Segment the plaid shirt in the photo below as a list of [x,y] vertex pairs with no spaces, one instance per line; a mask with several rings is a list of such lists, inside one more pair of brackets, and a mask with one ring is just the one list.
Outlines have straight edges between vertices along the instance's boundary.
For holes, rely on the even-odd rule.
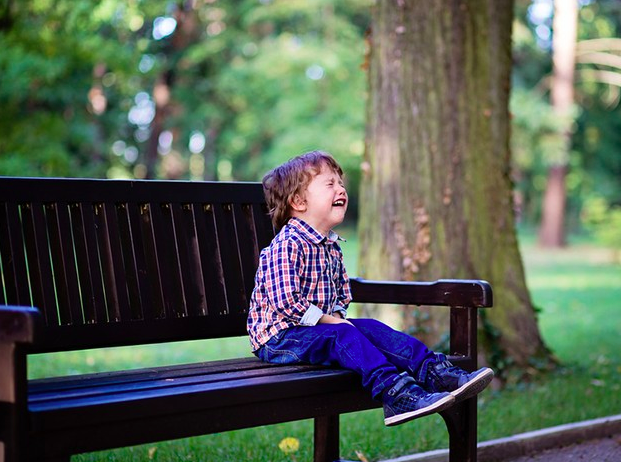
[[333,231],[328,237],[324,237],[302,220],[292,217],[272,241],[270,245],[261,252],[259,265],[255,278],[255,285],[251,298],[247,326],[253,351],[257,350],[278,332],[293,326],[305,325],[309,326],[316,325],[323,314],[332,314],[340,310],[344,317],[351,298],[350,284],[343,262],[343,254],[337,242],[339,238]]

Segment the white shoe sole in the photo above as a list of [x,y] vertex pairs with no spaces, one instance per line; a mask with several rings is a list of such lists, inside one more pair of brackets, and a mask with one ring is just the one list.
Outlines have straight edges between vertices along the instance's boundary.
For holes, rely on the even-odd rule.
[[451,393],[445,397],[437,401],[431,405],[421,409],[385,418],[385,426],[393,426],[399,424],[440,411],[444,410],[451,406],[455,403],[455,398]]
[[450,393],[455,397],[457,403],[458,402],[470,398],[476,395],[486,388],[492,380],[494,376],[493,369],[487,368],[476,377]]

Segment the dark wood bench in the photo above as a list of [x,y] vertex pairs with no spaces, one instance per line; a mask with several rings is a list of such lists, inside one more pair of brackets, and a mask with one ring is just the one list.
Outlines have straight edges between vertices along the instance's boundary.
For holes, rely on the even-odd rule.
[[[334,368],[306,366],[275,366],[249,358],[35,380],[27,379],[27,358],[29,354],[246,335],[247,306],[260,249],[268,244],[273,236],[260,184],[63,179],[0,178],[0,461],[67,460],[74,454],[303,419],[314,418],[315,461],[339,459],[339,414],[379,407],[360,386],[360,380],[351,372]],[[452,359],[468,370],[476,367],[477,307],[492,306],[491,288],[484,280],[442,280],[431,283],[376,282],[353,279],[354,301],[450,306],[450,346]],[[477,428],[475,398],[442,413],[449,431],[451,461],[475,461]]]

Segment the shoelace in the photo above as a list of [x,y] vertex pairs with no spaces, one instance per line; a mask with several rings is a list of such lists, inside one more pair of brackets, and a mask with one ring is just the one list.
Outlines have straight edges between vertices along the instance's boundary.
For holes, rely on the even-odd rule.
[[455,366],[447,360],[437,364],[435,368],[433,368],[437,370],[441,365],[440,370],[441,370],[451,374],[459,376],[460,375],[467,375],[467,372]]

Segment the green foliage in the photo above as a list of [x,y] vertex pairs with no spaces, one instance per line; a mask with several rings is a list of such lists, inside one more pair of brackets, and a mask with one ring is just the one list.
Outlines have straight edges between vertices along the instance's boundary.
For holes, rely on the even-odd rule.
[[92,74],[99,63],[114,56],[116,64],[127,65],[127,55],[134,52],[119,45],[110,23],[113,17],[101,15],[102,4],[91,0],[50,2],[39,0],[27,2],[12,2],[0,30],[0,73],[2,80],[0,91],[0,174],[9,175],[54,176],[102,176],[105,172],[104,166],[105,122],[97,119],[89,102],[89,97],[93,84]]
[[621,263],[621,206],[610,206],[603,197],[593,197],[584,202],[582,213],[582,218],[587,229],[591,230],[600,243],[615,250],[616,254],[616,261]]
[[574,113],[563,117],[555,113],[550,103],[535,91],[517,87],[512,93],[510,104],[512,116],[512,133],[511,142],[513,173],[516,190],[520,198],[519,208],[520,218],[531,224],[539,220],[543,195],[546,185],[548,168],[553,165],[569,164],[571,169],[565,182],[569,197],[576,197],[583,192],[585,185],[585,171],[582,164],[583,158],[580,152],[573,150],[567,153],[563,131],[567,124],[567,119],[574,120],[579,111],[578,107],[574,106]]
[[[369,22],[370,0],[257,1],[253,0],[196,2],[93,0],[34,0],[10,3],[0,24],[0,73],[3,77],[0,95],[0,175],[163,177],[201,179],[258,180],[268,168],[310,148],[332,151],[341,161],[347,172],[352,193],[357,190],[359,162],[363,149],[365,107],[364,34]],[[189,149],[192,136],[198,141],[198,148]],[[162,131],[170,141],[162,143]]]
[[576,118],[574,114],[562,117],[555,113],[550,104],[539,95],[532,91],[516,88],[512,93],[510,108],[513,115],[512,150],[514,164],[523,171],[533,169],[536,164],[546,166],[567,163],[564,141],[562,130]]
[[[254,38],[253,42],[244,45],[242,55],[235,58],[218,79],[218,89],[222,98],[235,115],[231,130],[223,131],[223,141],[229,145],[223,150],[238,165],[243,165],[240,159],[251,159],[246,168],[255,168],[254,175],[303,151],[316,148],[332,151],[343,160],[348,156],[360,156],[362,152],[362,136],[364,129],[364,74],[359,68],[363,58],[363,47],[360,30],[328,7],[329,2],[306,2],[293,5],[282,2],[273,2],[264,7],[251,10],[245,20],[245,25],[251,30],[275,29],[282,32]],[[261,152],[260,158],[253,156],[252,152]]]

